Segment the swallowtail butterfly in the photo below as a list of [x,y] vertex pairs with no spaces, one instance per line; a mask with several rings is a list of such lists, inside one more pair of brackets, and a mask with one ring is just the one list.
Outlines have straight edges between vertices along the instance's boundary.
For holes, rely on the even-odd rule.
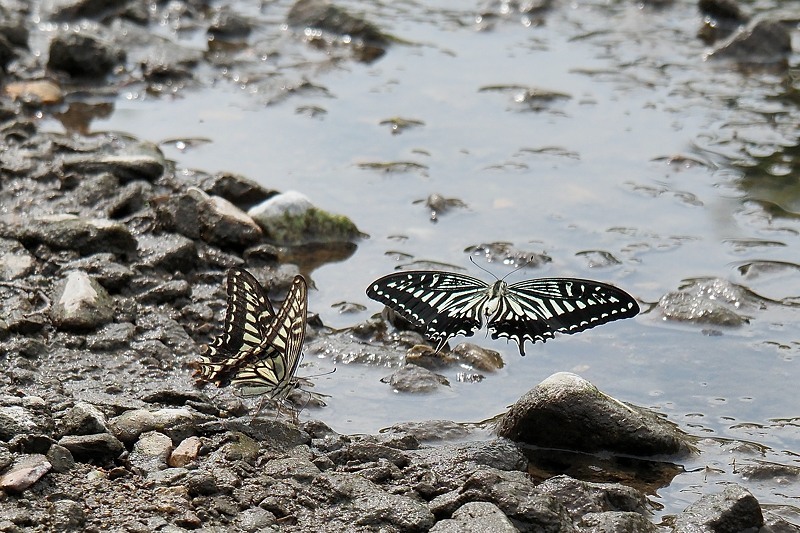
[[366,291],[369,297],[389,307],[417,326],[426,328],[426,337],[437,345],[437,352],[455,335],[472,336],[482,325],[486,325],[493,339],[502,337],[516,341],[521,355],[525,356],[524,341],[537,342],[553,338],[555,333],[572,334],[612,321],[635,316],[639,311],[639,305],[629,294],[611,285],[591,280],[567,278],[540,278],[509,284],[500,279],[490,285],[478,279],[462,274],[434,271],[405,271],[391,274],[374,281]]
[[233,268],[228,272],[227,281],[228,305],[223,333],[202,348],[200,360],[194,363],[196,370],[195,376],[202,382],[212,382],[220,387],[230,385],[237,387],[243,396],[267,395],[274,400],[284,400],[291,390],[298,385],[294,376],[301,359],[301,351],[305,334],[307,310],[307,283],[301,275],[296,276],[281,307],[275,312],[261,285],[250,273],[241,268]]

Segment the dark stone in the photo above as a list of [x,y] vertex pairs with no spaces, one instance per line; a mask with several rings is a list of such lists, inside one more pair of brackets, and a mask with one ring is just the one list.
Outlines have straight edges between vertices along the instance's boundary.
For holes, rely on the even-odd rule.
[[500,420],[497,426],[497,435],[541,447],[590,452],[605,451],[619,454],[643,456],[686,454],[691,450],[690,439],[671,423],[652,412],[625,404],[603,393],[587,381],[574,374],[561,372],[551,376],[520,398]]
[[210,195],[215,195],[226,199],[241,209],[246,210],[278,194],[277,191],[265,189],[256,182],[243,176],[227,173],[219,173],[202,180],[201,187]]
[[117,458],[125,449],[122,443],[115,437],[108,433],[102,433],[90,435],[68,435],[61,438],[58,442],[59,445],[69,450],[70,452],[77,461],[104,464]]
[[52,40],[49,51],[48,68],[53,70],[65,72],[73,77],[101,77],[111,73],[114,67],[124,61],[125,57],[124,51],[115,47],[112,43],[97,36],[88,34],[88,30],[80,33],[67,32],[59,34]]
[[443,386],[449,386],[448,380],[443,376],[432,372],[424,368],[411,364],[407,364],[389,376],[381,379],[382,383],[387,383],[396,390],[400,392],[422,393],[431,392],[438,389]]
[[194,241],[182,235],[171,233],[156,235],[138,235],[137,240],[137,248],[142,265],[151,268],[157,268],[172,272],[176,271],[188,272],[195,267],[197,260],[197,250]]
[[55,249],[65,249],[76,250],[83,254],[91,254],[102,252],[125,254],[135,251],[136,241],[124,225],[107,219],[85,219],[72,215],[64,214],[35,217],[5,216],[0,219],[0,236],[15,238],[29,248],[37,244],[44,244]]
[[720,45],[708,56],[712,58],[727,59],[742,63],[749,63],[772,64],[786,61],[787,56],[792,53],[791,36],[789,31],[780,21],[762,20],[754,21],[739,32],[734,34]]
[[385,46],[389,45],[389,39],[373,24],[350,14],[341,8],[322,0],[297,0],[288,13],[287,20],[290,26],[305,28],[317,28],[337,35],[348,36],[361,41],[375,45]]

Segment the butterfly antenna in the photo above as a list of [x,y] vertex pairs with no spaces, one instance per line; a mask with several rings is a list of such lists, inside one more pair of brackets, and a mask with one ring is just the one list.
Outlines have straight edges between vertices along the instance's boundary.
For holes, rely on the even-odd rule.
[[525,268],[533,262],[535,258],[534,257],[530,257],[524,264],[522,264],[504,276],[501,280],[502,281],[506,279],[509,276],[515,273],[524,268]]
[[499,281],[499,278],[493,273],[475,262],[473,257],[470,254],[469,258],[472,263],[480,269],[489,274],[497,280]]

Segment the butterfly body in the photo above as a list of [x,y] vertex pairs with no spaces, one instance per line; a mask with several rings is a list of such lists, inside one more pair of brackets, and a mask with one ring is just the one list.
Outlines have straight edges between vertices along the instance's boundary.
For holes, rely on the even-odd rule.
[[510,284],[500,279],[490,285],[476,278],[462,274],[432,271],[407,271],[390,274],[374,281],[366,291],[369,297],[386,305],[399,313],[414,324],[425,328],[427,337],[437,345],[438,352],[451,337],[458,335],[470,336],[484,325],[490,330],[493,339],[506,338],[516,340],[521,355],[525,355],[524,341],[537,342],[553,338],[555,333],[573,334],[607,322],[634,316],[639,312],[638,304],[630,295],[618,288],[601,282],[572,278],[541,278]]
[[227,284],[228,301],[224,331],[210,343],[202,347],[200,360],[194,363],[196,378],[202,382],[211,382],[220,387],[231,385],[236,387],[243,396],[269,395],[272,399],[283,400],[297,384],[295,374],[301,360],[307,313],[307,284],[302,276],[296,276],[282,305],[276,312],[258,281],[248,272],[241,268],[233,268],[228,272]]

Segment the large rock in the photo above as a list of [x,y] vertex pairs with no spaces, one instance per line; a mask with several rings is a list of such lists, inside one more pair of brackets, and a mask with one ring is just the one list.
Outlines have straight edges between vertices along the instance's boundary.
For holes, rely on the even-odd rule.
[[248,215],[259,224],[268,240],[278,245],[297,245],[309,243],[351,242],[363,236],[354,223],[344,216],[332,214],[315,207],[305,195],[295,191],[289,191],[272,197],[249,210]]
[[625,404],[599,391],[593,384],[574,374],[568,373],[557,373],[546,379],[518,400],[501,419],[497,427],[497,435],[540,447],[590,452],[606,451],[614,453],[642,456],[685,454],[691,449],[689,438],[669,422],[649,411]]
[[468,502],[454,512],[451,519],[440,520],[428,532],[433,533],[483,533],[487,532],[500,533],[514,533],[519,531],[495,504],[488,502]]
[[86,219],[70,214],[58,214],[33,217],[25,217],[17,215],[7,215],[0,218],[0,236],[13,238],[28,246],[39,244],[45,244],[56,249],[71,249],[86,254],[101,252],[108,252],[122,254],[130,253],[136,251],[136,241],[124,224],[107,219]]

